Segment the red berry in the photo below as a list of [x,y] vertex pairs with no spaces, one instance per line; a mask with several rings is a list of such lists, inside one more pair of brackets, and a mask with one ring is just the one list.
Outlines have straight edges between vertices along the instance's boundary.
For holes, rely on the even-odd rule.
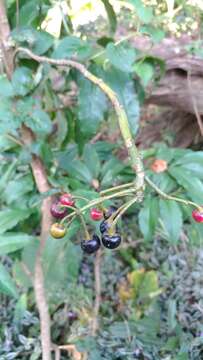
[[92,220],[97,221],[101,220],[103,217],[103,212],[101,210],[94,208],[92,208],[90,212],[90,216]]
[[203,222],[203,208],[199,208],[201,209],[196,209],[192,211],[192,216],[195,221],[201,223]]
[[61,205],[70,206],[74,206],[75,203],[73,199],[71,194],[70,193],[66,193],[60,196],[60,200],[59,200],[61,204]]
[[61,203],[58,201],[54,202],[51,206],[50,211],[53,217],[57,218],[58,219],[63,219],[67,214],[67,209],[62,207],[61,208]]

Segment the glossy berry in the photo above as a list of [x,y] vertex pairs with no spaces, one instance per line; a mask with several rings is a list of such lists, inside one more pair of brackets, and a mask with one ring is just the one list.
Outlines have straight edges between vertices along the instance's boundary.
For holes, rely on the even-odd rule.
[[192,216],[195,221],[201,223],[203,222],[203,208],[201,209],[196,209],[192,211]]
[[93,239],[87,240],[83,240],[81,243],[81,247],[84,252],[88,254],[92,254],[96,252],[100,247],[101,244],[100,239],[95,233],[92,238]]
[[110,228],[110,224],[105,220],[103,220],[100,224],[100,231],[102,234],[106,232]]
[[58,201],[54,202],[51,206],[50,211],[53,217],[54,217],[58,219],[63,219],[67,214],[67,209],[62,207],[61,206],[60,202]]
[[90,211],[90,216],[92,220],[97,221],[101,220],[103,218],[103,214],[101,210],[94,208],[93,207]]
[[113,213],[117,211],[117,208],[113,206],[108,207],[110,208],[105,209],[103,214],[105,219],[108,219]]
[[56,239],[62,238],[64,237],[66,233],[66,229],[64,225],[63,224],[55,223],[51,225],[50,233],[53,238],[58,238]]
[[61,204],[61,205],[70,206],[74,206],[75,204],[74,200],[73,199],[71,194],[67,193],[66,193],[62,195],[61,195],[59,200]]
[[109,249],[114,249],[118,247],[120,245],[121,241],[121,237],[120,235],[116,233],[117,234],[112,235],[112,236],[107,234],[103,234],[102,238],[102,242],[105,247]]

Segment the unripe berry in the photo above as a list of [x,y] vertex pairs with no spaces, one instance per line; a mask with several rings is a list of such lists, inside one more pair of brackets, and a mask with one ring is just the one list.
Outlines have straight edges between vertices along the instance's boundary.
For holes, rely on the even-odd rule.
[[58,238],[56,239],[62,238],[64,237],[66,233],[66,229],[64,225],[59,223],[55,223],[51,225],[50,233],[53,238]]

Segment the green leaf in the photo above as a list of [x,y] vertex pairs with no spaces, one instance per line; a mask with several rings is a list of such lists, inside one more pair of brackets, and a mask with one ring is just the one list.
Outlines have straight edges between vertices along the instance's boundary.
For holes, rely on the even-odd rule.
[[151,22],[153,18],[153,11],[152,7],[146,6],[145,7],[142,1],[143,0],[128,0],[128,2],[129,2],[135,7],[136,11],[137,14],[142,23],[147,24]]
[[83,158],[86,165],[90,171],[93,177],[93,178],[97,179],[99,175],[100,169],[101,164],[100,163],[99,157],[93,145],[91,144],[86,144],[83,154]]
[[4,98],[4,100],[2,101],[0,101],[0,131],[1,135],[11,131],[12,128],[12,132],[13,131],[19,127],[21,123],[21,119],[16,118],[16,117],[13,110],[13,104],[8,98]]
[[13,180],[8,183],[6,188],[3,194],[3,198],[4,198],[7,204],[11,204],[14,201],[18,199],[28,192],[32,191],[34,185],[32,176],[31,175],[27,175],[25,176],[18,178],[20,179]]
[[181,157],[174,163],[172,164],[175,166],[180,166],[185,172],[185,170],[190,172],[194,175],[201,179],[203,179],[203,152],[201,151],[194,152],[192,151],[187,151],[187,153]]
[[32,91],[34,87],[32,72],[29,68],[25,67],[18,67],[14,72],[12,78],[12,85],[16,96],[17,95],[24,96],[31,92]]
[[54,39],[50,34],[44,31],[38,31],[33,28],[28,26],[23,26],[25,27],[20,27],[12,31],[11,36],[14,41],[20,46],[25,46],[31,49],[35,54],[40,55],[44,54],[49,48],[53,45]]
[[91,173],[87,166],[79,160],[73,160],[72,162],[66,163],[62,163],[62,160],[60,163],[60,167],[68,172],[68,173],[71,177],[75,177],[78,180],[89,184],[91,183],[93,178]]
[[0,266],[0,292],[1,292],[7,295],[17,298],[18,296],[18,292],[16,287],[11,277],[7,271],[1,263]]
[[136,53],[134,49],[122,44],[115,45],[115,44],[111,42],[110,44],[109,42],[106,48],[106,54],[111,64],[120,70],[126,72],[132,72],[132,66],[136,58]]
[[28,126],[35,132],[40,135],[45,135],[50,133],[52,129],[52,123],[48,114],[44,111],[40,109],[36,109],[31,113],[29,118],[25,121]]
[[157,198],[149,198],[144,201],[144,207],[140,210],[139,215],[139,226],[142,233],[146,241],[151,241],[154,235],[156,227],[158,222],[159,212],[158,202]]
[[14,94],[12,85],[9,80],[8,80],[6,76],[2,75],[0,75],[0,97],[12,97]]
[[140,31],[142,33],[150,35],[151,38],[154,43],[159,43],[162,39],[163,41],[164,35],[165,37],[165,32],[161,29],[154,26],[150,24],[149,25],[145,25],[141,26]]
[[106,72],[104,77],[106,82],[116,93],[127,114],[130,127],[133,135],[135,135],[138,129],[138,125],[140,113],[139,103],[137,95],[135,89],[134,84],[131,80],[129,74],[120,71],[114,68],[112,68],[107,71]]
[[101,122],[104,118],[104,113],[107,109],[107,101],[106,97],[102,91],[95,85],[90,82],[90,81],[80,77],[79,84],[78,112],[78,122],[80,131],[84,134],[88,135],[92,135],[96,133]]
[[143,86],[147,86],[149,82],[153,77],[154,73],[154,67],[151,63],[146,60],[147,61],[140,61],[135,64],[134,63],[133,69],[140,78],[143,85]]
[[121,161],[114,157],[111,157],[110,160],[105,163],[102,169],[102,173],[103,177],[101,183],[102,186],[106,187],[110,185],[115,181],[116,177],[125,167],[125,166]]
[[36,19],[41,17],[41,1],[39,0],[34,1],[34,2],[31,0],[26,0],[22,6],[20,7],[19,16],[19,24],[20,26],[27,25],[34,25],[34,23],[36,20]]
[[92,51],[91,46],[90,48],[89,43],[77,37],[73,36],[69,36],[64,38],[59,42],[59,43],[52,55],[53,58],[58,59],[65,58],[69,58],[73,57],[78,59],[83,60],[87,58],[91,55]]
[[24,220],[30,216],[31,212],[29,209],[21,210],[23,209],[8,209],[8,208],[1,211],[0,212],[0,234],[4,234],[3,233],[17,225],[20,221]]
[[171,175],[175,178],[179,185],[180,185],[186,190],[187,194],[187,196],[195,202],[199,203],[199,204],[203,203],[203,184],[201,180],[196,177],[195,177],[191,171],[185,170],[181,167],[175,166],[171,166],[168,170]]
[[179,239],[183,223],[182,217],[182,213],[179,206],[178,205],[175,201],[165,200],[160,199],[159,201],[160,207],[160,217],[168,238],[171,243],[176,244]]
[[33,241],[37,239],[32,236],[30,236],[24,233],[14,233],[8,232],[10,233],[5,233],[2,235],[0,235],[0,255],[5,254],[7,254],[15,251],[21,249],[29,244]]

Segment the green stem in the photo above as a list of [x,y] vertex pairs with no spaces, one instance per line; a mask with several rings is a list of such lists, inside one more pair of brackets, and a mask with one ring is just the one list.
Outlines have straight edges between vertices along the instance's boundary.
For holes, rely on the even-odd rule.
[[81,196],[73,195],[72,198],[75,199],[79,199],[83,200],[87,202],[89,202],[89,199],[86,198]]
[[119,218],[127,211],[127,209],[135,203],[137,199],[135,198],[133,199],[132,199],[125,204],[126,205],[122,207],[122,208],[116,217],[113,221],[112,223],[112,227],[115,227],[117,222],[118,222]]
[[169,195],[165,193],[161,190],[146,176],[145,177],[145,182],[151,187],[162,197],[167,200],[171,200],[174,201],[187,205],[191,205],[197,208],[198,210],[200,207],[200,206],[194,202],[187,200],[186,200]]
[[[90,235],[87,228],[85,221],[81,212],[79,209],[72,206],[65,205],[62,207],[64,207],[74,210],[74,213],[72,213],[68,215],[62,219],[61,223],[63,223],[70,217],[69,215],[75,216],[73,215],[75,215],[79,217],[85,233],[85,237],[87,241],[88,240],[90,239]],[[72,218],[71,221],[72,223]]]
[[100,191],[100,195],[107,194],[105,193],[111,192],[122,189],[129,187],[132,187],[134,184],[134,182],[130,182],[128,183],[112,187],[102,191]]
[[[96,205],[100,204],[105,201],[110,199],[124,196],[133,195],[134,193],[134,187],[133,190],[130,191],[130,189],[128,190],[123,191],[110,195],[99,198],[92,201],[88,204],[81,208],[80,211],[82,213],[88,209]],[[77,212],[74,212],[66,216],[66,220],[67,219],[74,215]]]

